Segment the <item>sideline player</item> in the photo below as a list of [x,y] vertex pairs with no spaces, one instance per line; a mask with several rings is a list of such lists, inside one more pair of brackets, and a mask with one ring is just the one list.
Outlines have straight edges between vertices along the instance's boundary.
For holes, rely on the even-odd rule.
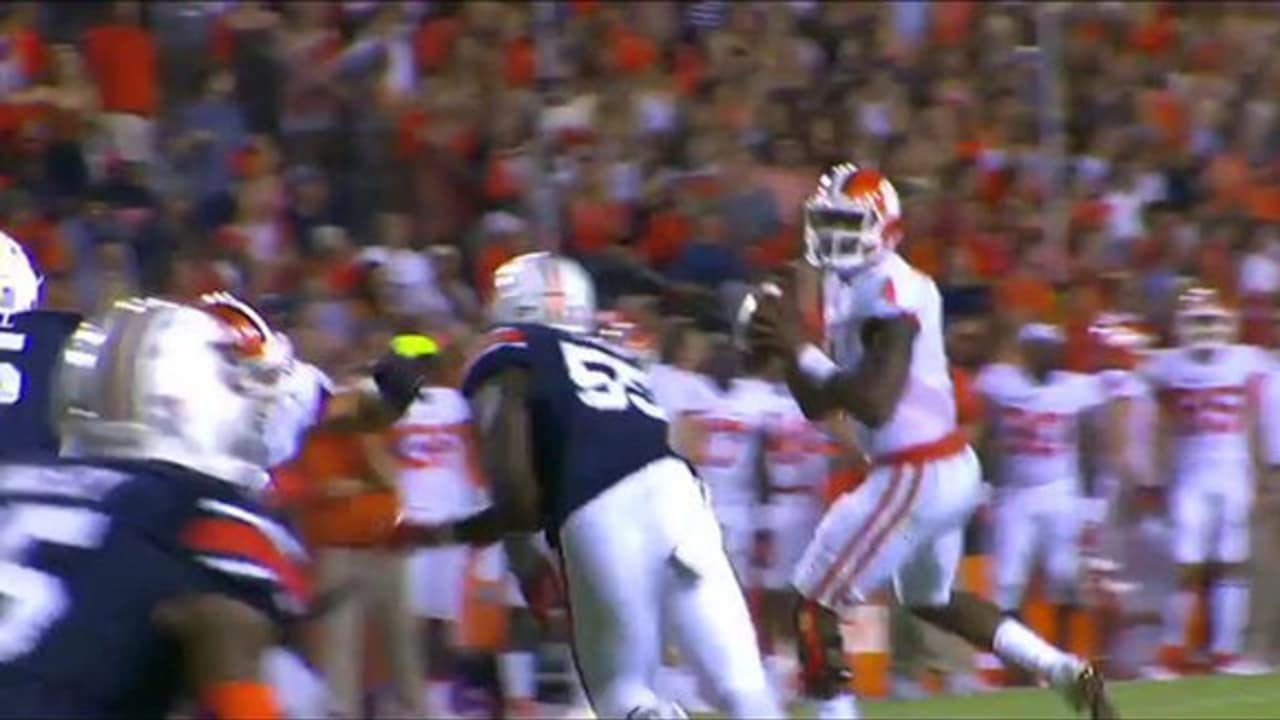
[[982,370],[975,382],[987,415],[984,425],[990,438],[990,460],[996,465],[997,489],[993,501],[995,580],[995,602],[1006,615],[1020,619],[1026,588],[1035,566],[1041,567],[1046,581],[1046,598],[1055,606],[1058,646],[1069,647],[1069,623],[1078,603],[1081,516],[1083,491],[1092,484],[1084,472],[1093,470],[1106,397],[1098,377],[1062,371],[1064,335],[1056,326],[1030,322],[1018,332],[1020,363],[993,363]]
[[[414,522],[440,522],[467,514],[482,506],[482,493],[471,463],[470,408],[457,389],[435,385],[422,388],[402,418],[389,429],[387,447],[395,464],[395,477],[401,503],[401,515]],[[471,550],[463,545],[419,549],[409,557],[408,568],[411,606],[419,622],[421,648],[428,663],[425,707],[431,716],[452,716],[449,700],[453,638],[457,637],[462,611],[464,578]]]
[[704,378],[703,409],[695,418],[703,434],[703,443],[695,461],[698,476],[706,483],[714,513],[720,524],[726,550],[737,577],[745,589],[757,587],[760,583],[753,570],[751,557],[756,521],[755,511],[762,498],[765,420],[773,401],[769,386],[757,378],[744,377],[738,351],[726,336],[713,338]]
[[593,709],[602,717],[684,717],[683,710],[654,693],[651,682],[660,663],[664,625],[678,638],[683,654],[715,692],[720,707],[734,717],[779,717],[783,713],[769,691],[746,604],[721,545],[720,533],[697,477],[667,446],[667,421],[653,400],[644,371],[590,334],[595,311],[594,287],[578,263],[546,253],[533,253],[514,258],[496,272],[492,320],[500,324],[490,332],[488,346],[472,361],[464,385],[477,419],[482,454],[495,504],[474,516],[441,526],[399,526],[400,542],[424,544],[459,542],[486,545],[508,533],[543,529],[563,559],[570,605],[575,655]]
[[118,302],[98,324],[84,324],[72,335],[57,372],[64,459],[0,468],[0,498],[6,512],[0,535],[0,594],[0,717],[165,717],[188,691],[196,693],[203,713],[219,719],[280,717],[276,695],[260,678],[262,656],[306,610],[309,596],[301,544],[259,501],[268,467],[278,451],[269,440],[288,435],[277,431],[288,359],[263,354],[261,344],[245,342],[232,325],[198,308],[155,300]]
[[856,464],[863,458],[847,416],[836,416],[821,425],[809,421],[788,391],[782,376],[782,363],[775,357],[756,359],[747,357],[748,370],[758,369],[758,378],[766,384],[771,404],[765,419],[765,488],[763,502],[758,510],[756,550],[761,556],[764,603],[761,626],[762,642],[766,650],[765,663],[775,687],[783,697],[789,696],[796,677],[794,624],[791,619],[790,578],[822,515],[824,486],[837,462]]
[[1207,584],[1209,590],[1211,663],[1218,672],[1247,675],[1262,674],[1266,668],[1240,657],[1248,600],[1249,525],[1254,493],[1252,436],[1258,419],[1257,390],[1274,363],[1262,350],[1237,343],[1237,318],[1210,288],[1191,288],[1180,297],[1175,316],[1175,330],[1178,347],[1156,353],[1140,370],[1155,389],[1161,404],[1161,461],[1169,474],[1169,504],[1173,526],[1173,554],[1179,569],[1179,589],[1166,602],[1164,632],[1157,665],[1148,672],[1155,678],[1173,677],[1188,669],[1184,640],[1196,593]]
[[797,603],[806,693],[817,700],[821,717],[849,717],[857,715],[841,648],[838,613],[892,580],[900,601],[919,617],[1040,676],[1063,693],[1075,708],[1087,707],[1094,717],[1113,716],[1100,675],[1086,662],[1054,648],[1016,620],[1005,617],[994,604],[952,588],[962,550],[964,524],[985,496],[978,460],[956,425],[956,409],[943,341],[941,295],[931,279],[905,262],[895,249],[901,234],[901,209],[896,190],[882,174],[846,163],[827,170],[805,208],[805,238],[809,262],[825,271],[823,287],[827,341],[837,361],[808,341],[797,302],[779,291],[751,294],[744,311],[753,345],[786,358],[788,385],[808,418],[821,418],[838,409],[848,412],[865,428],[865,447],[875,462],[864,483],[829,508],[792,579],[801,600]]
[[49,415],[52,374],[63,345],[82,319],[78,314],[37,309],[41,281],[21,245],[8,235],[0,232],[0,462],[24,458],[57,456],[58,435]]

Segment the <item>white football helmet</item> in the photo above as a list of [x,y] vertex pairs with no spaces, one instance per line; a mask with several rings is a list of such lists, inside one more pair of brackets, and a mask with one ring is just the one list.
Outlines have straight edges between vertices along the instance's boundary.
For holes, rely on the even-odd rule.
[[880,260],[886,253],[895,249],[901,237],[901,204],[897,191],[885,176],[873,169],[860,169],[851,162],[831,167],[820,179],[817,190],[805,202],[804,213],[806,260],[815,267],[848,276]]
[[15,239],[0,231],[0,322],[7,323],[10,316],[31,310],[37,304],[41,280],[35,271],[23,247]]
[[63,455],[75,457],[118,457],[169,461],[253,490],[267,481],[265,469],[282,459],[274,442],[284,434],[278,429],[288,376],[293,365],[292,355],[269,357],[262,351],[267,342],[204,308],[147,298],[118,301],[99,321],[82,323],[63,351],[54,391],[54,411],[61,424]]
[[1236,342],[1239,326],[1237,314],[1222,302],[1216,290],[1206,287],[1194,287],[1187,290],[1179,297],[1175,318],[1175,334],[1179,345],[1194,349],[1213,349]]
[[569,332],[586,333],[593,330],[596,312],[595,290],[591,278],[582,266],[574,260],[546,252],[534,252],[518,256],[506,262],[496,270],[494,277],[494,291],[490,309],[490,321],[497,323],[532,323],[552,326]]

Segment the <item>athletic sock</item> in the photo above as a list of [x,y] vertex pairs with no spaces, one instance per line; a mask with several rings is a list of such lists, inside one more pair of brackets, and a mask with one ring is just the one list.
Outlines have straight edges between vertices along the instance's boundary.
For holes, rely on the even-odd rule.
[[1048,679],[1055,683],[1063,681],[1068,673],[1074,674],[1081,661],[1077,658],[1054,647],[1020,622],[1010,619],[1005,619],[997,626],[992,645],[997,655],[1019,667]]
[[1168,599],[1164,610],[1162,644],[1166,646],[1177,647],[1183,647],[1185,643],[1189,615],[1194,604],[1194,593],[1186,590],[1180,590]]
[[814,716],[820,720],[857,720],[859,716],[856,700],[851,693],[844,693],[828,699],[812,701]]
[[533,652],[522,650],[499,653],[498,658],[498,674],[505,701],[510,702],[514,701],[533,700],[536,695],[536,659]]
[[452,702],[452,683],[448,680],[432,678],[427,680],[424,693],[424,711],[428,717],[443,718],[449,718],[454,717]]
[[1249,588],[1243,580],[1231,578],[1214,582],[1211,591],[1212,632],[1211,652],[1216,655],[1236,656],[1240,653],[1242,645],[1242,636],[1248,612]]

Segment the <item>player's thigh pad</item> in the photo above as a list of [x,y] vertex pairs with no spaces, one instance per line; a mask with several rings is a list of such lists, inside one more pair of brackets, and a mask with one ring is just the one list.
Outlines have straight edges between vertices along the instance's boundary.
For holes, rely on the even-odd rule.
[[[671,557],[669,572],[664,587],[664,615],[669,624],[668,631],[678,644],[683,657],[692,665],[703,684],[714,692],[716,705],[732,717],[781,717],[781,709],[775,702],[764,672],[751,617],[741,588],[727,557],[722,553],[706,553],[696,560],[690,560],[682,552]],[[696,508],[691,508],[690,515],[696,515]]]
[[895,591],[901,603],[908,606],[940,606],[949,602],[963,550],[965,524],[979,504],[986,499],[986,489],[981,480],[980,469],[976,456],[970,449],[950,458],[917,466],[926,499],[917,513],[911,532],[919,534],[920,540],[896,572],[894,578]]
[[584,686],[598,715],[605,717],[624,717],[635,708],[654,707],[659,702],[651,683],[661,661],[661,604],[673,557],[687,528],[699,528],[702,542],[686,559],[695,575],[711,565],[716,557],[726,564],[719,531],[691,473],[683,463],[658,461],[626,478],[571,514],[560,530],[560,544],[571,611],[574,649]]
[[469,550],[465,545],[418,550],[409,558],[409,579],[412,608],[416,616],[458,623],[461,617]]
[[1028,581],[1033,563],[1038,519],[1026,502],[1024,488],[1006,487],[996,492],[992,515],[993,552],[996,600],[1001,609],[1011,609],[1020,603],[1022,593]]
[[793,574],[792,583],[804,597],[831,608],[864,601],[869,594],[885,584],[923,538],[913,517],[921,503],[929,501],[921,465],[897,465],[873,468],[864,483],[855,490],[840,497],[830,508],[820,523]]
[[1056,602],[1065,602],[1078,583],[1079,575],[1079,542],[1081,502],[1078,496],[1070,492],[1063,492],[1042,510],[1044,538],[1040,546],[1043,571],[1045,575],[1049,600]]
[[1234,564],[1247,561],[1250,555],[1250,528],[1252,509],[1254,498],[1252,478],[1242,478],[1241,481],[1224,482],[1220,487],[1220,511],[1215,535],[1210,550],[1210,559],[1222,563]]
[[773,504],[767,507],[767,525],[772,532],[772,553],[764,573],[764,587],[773,590],[787,589],[790,585],[791,578],[822,516],[821,510],[816,502],[788,501]]
[[1194,477],[1176,478],[1169,497],[1170,509],[1173,528],[1173,553],[1175,562],[1183,565],[1202,564],[1208,560],[1213,538],[1215,506],[1210,483],[1205,479]]

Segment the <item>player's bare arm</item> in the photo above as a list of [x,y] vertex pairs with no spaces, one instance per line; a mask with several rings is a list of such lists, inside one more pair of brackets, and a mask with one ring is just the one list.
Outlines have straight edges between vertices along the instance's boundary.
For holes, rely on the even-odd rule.
[[856,427],[848,414],[843,412],[835,412],[828,415],[821,423],[822,428],[833,442],[837,451],[837,461],[849,467],[861,468],[869,465],[870,460],[858,437]]
[[686,412],[680,415],[672,421],[670,434],[672,450],[696,465],[703,461],[702,454],[706,446],[707,434],[706,429],[695,414]]
[[889,420],[901,397],[907,381],[913,344],[918,331],[918,323],[909,314],[867,320],[863,341],[865,352],[857,367],[850,370],[841,369],[822,351],[807,341],[798,308],[786,298],[762,293],[759,306],[752,319],[751,335],[756,341],[786,358],[786,378],[788,386],[808,419],[819,420],[836,409],[845,411],[869,428],[879,427]]
[[329,430],[344,432],[368,432],[388,427],[404,414],[416,395],[423,381],[423,365],[420,359],[390,352],[376,363],[367,375],[349,386],[336,391],[327,402],[316,426]]
[[155,617],[156,623],[167,629],[181,646],[189,686],[194,690],[202,710],[217,720],[231,720],[250,717],[268,720],[281,717],[273,690],[260,677],[262,654],[278,640],[277,627],[265,614],[249,605],[225,596],[209,594],[180,599],[160,608]]
[[527,370],[511,367],[495,376],[479,389],[473,399],[473,411],[479,433],[479,447],[484,469],[492,490],[493,502],[489,507],[459,520],[436,526],[403,527],[399,532],[399,540],[407,544],[426,545],[459,543],[484,546],[497,542],[509,533],[533,532],[541,528],[541,497],[533,470],[533,447],[527,407],[529,376]]

